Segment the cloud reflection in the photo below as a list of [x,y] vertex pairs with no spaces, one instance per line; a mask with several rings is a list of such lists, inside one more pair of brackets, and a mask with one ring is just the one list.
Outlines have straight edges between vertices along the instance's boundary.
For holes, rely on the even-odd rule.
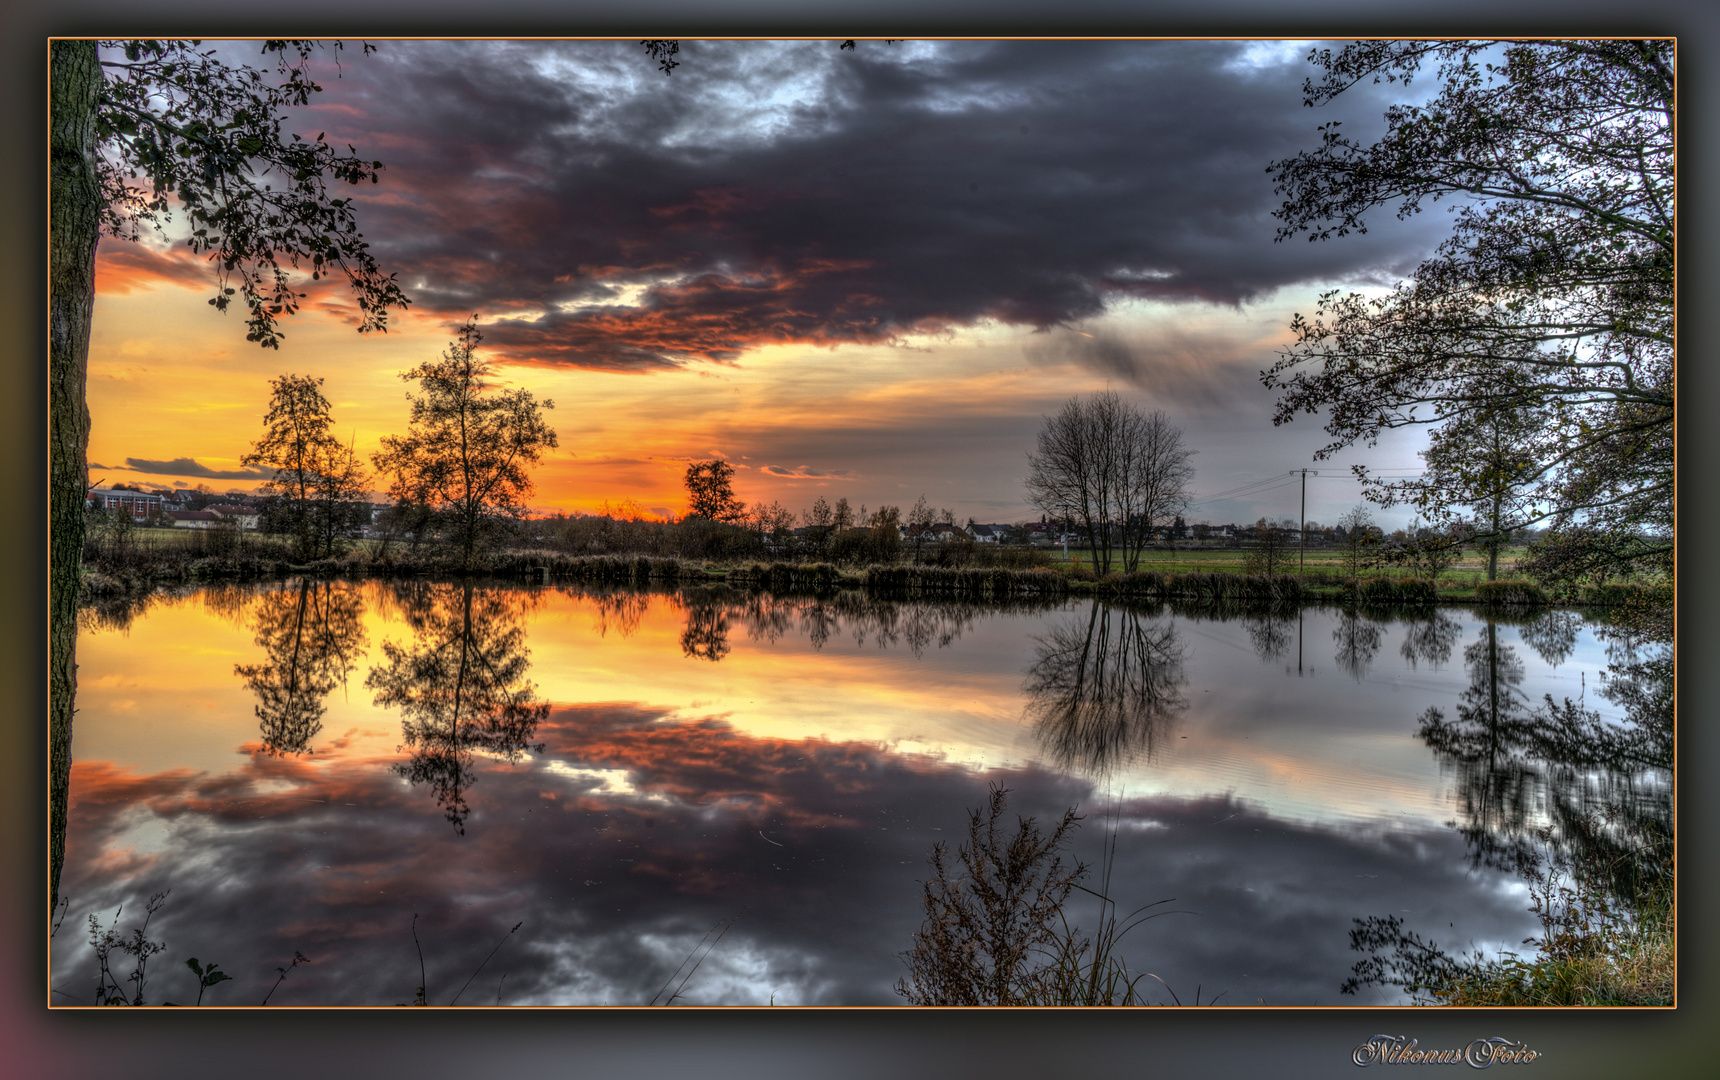
[[[1076,854],[1093,862],[1107,826],[1121,830],[1111,889],[1134,906],[1169,897],[1197,913],[1135,936],[1131,967],[1149,962],[1183,993],[1199,983],[1239,1004],[1328,1002],[1348,963],[1348,920],[1361,911],[1410,908],[1457,920],[1491,940],[1521,937],[1521,906],[1463,867],[1461,839],[1446,831],[1314,826],[1283,822],[1232,796],[1134,798],[1106,808],[1091,782],[1042,768],[974,770],[866,743],[748,737],[716,719],[677,720],[662,711],[610,704],[554,708],[538,727],[545,755],[492,764],[465,838],[439,827],[383,761],[254,757],[237,773],[217,778],[178,772],[145,777],[78,762],[66,884],[79,912],[174,888],[159,925],[174,962],[194,954],[236,974],[227,1003],[261,1001],[277,967],[297,949],[315,961],[296,970],[271,1004],[388,1004],[409,1000],[419,979],[410,921],[418,913],[432,1002],[447,1002],[514,922],[526,923],[462,1002],[632,1005],[650,1000],[715,922],[740,917],[686,988],[686,1003],[887,1004],[919,912],[916,896],[932,843],[954,838],[993,780],[1011,788],[1014,810],[1047,818],[1074,804],[1091,814]],[[55,985],[77,992],[88,953],[70,941],[55,944]]]

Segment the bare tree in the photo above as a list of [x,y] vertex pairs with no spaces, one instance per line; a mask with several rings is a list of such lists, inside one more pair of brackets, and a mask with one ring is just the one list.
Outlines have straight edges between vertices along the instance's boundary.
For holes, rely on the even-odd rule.
[[1160,410],[1144,415],[1134,414],[1124,431],[1128,451],[1120,458],[1124,561],[1126,572],[1138,569],[1141,553],[1158,523],[1173,520],[1188,508],[1194,471],[1190,459],[1194,452],[1183,446],[1182,433]]
[[1193,452],[1182,446],[1182,433],[1159,412],[1146,414],[1107,391],[1085,399],[1071,398],[1056,416],[1048,417],[1038,437],[1037,450],[1028,454],[1029,474],[1025,481],[1030,503],[1043,512],[1074,520],[1086,534],[1095,572],[1103,575],[1111,571],[1113,549],[1121,546],[1124,569],[1134,571],[1156,522],[1166,520],[1186,507],[1193,473],[1189,460]]
[[1291,561],[1287,526],[1293,524],[1287,520],[1276,523],[1262,516],[1252,528],[1253,544],[1245,556],[1245,573],[1270,576],[1285,573]]
[[1359,582],[1360,571],[1367,565],[1370,555],[1378,540],[1370,511],[1365,504],[1357,504],[1340,517],[1338,525],[1343,537],[1342,559],[1346,577],[1353,582]]

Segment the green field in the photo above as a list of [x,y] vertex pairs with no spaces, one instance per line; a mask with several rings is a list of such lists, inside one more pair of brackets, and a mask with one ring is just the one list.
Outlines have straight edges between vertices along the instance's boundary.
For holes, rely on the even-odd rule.
[[[1216,572],[1244,573],[1247,549],[1239,548],[1191,548],[1150,549],[1142,554],[1139,570],[1165,573]],[[1343,551],[1333,548],[1308,549],[1305,555],[1305,568],[1310,573],[1343,574]],[[1486,552],[1466,551],[1460,559],[1440,575],[1441,582],[1485,574],[1487,561]],[[1517,560],[1526,552],[1522,545],[1509,545],[1500,550],[1498,574],[1502,579],[1513,576]],[[1409,569],[1396,567],[1372,567],[1363,570],[1363,575],[1396,578],[1416,576]],[[1070,544],[1067,562],[1073,564],[1091,564],[1090,554]],[[1053,565],[1060,566],[1066,564],[1061,546],[1051,549]],[[1290,573],[1297,573],[1300,558],[1293,547],[1289,556]],[[1122,569],[1121,552],[1113,551],[1113,570]]]

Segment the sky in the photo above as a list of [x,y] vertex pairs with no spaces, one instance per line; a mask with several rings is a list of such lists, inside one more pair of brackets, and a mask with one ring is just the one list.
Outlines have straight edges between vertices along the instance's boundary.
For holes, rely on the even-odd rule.
[[[659,517],[686,513],[686,465],[719,456],[734,464],[737,496],[801,511],[819,497],[872,507],[927,502],[984,523],[1038,519],[1022,485],[1037,430],[1068,398],[1108,389],[1178,425],[1195,457],[1193,522],[1296,517],[1300,483],[1288,473],[1308,466],[1307,518],[1330,523],[1361,498],[1348,466],[1414,472],[1419,441],[1407,435],[1313,459],[1328,439],[1314,415],[1277,428],[1260,374],[1291,340],[1289,321],[1328,289],[1382,290],[1410,273],[1449,230],[1443,206],[1400,223],[1389,210],[1341,241],[1276,240],[1270,163],[1317,145],[1317,125],[1339,120],[1353,136],[1378,133],[1388,101],[1428,88],[1359,86],[1319,111],[1302,105],[1308,41],[862,41],[851,51],[823,41],[684,41],[674,73],[665,76],[633,41],[383,41],[369,57],[350,49],[317,73],[324,90],[288,127],[384,161],[382,183],[352,191],[369,248],[412,300],[382,334],[356,334],[356,308],[342,284],[310,283],[278,353],[245,343],[242,312],[217,313],[210,267],[168,241],[101,241],[89,373],[91,480],[252,491],[265,476],[239,461],[262,432],[271,379],[286,372],[322,377],[338,433],[366,456],[408,425],[406,369],[437,357],[474,315],[500,384],[551,402],[559,443],[535,469],[534,510],[576,513],[623,507]],[[226,43],[235,61],[256,62],[255,45]],[[1388,528],[1408,522],[1407,510],[1375,511]]]

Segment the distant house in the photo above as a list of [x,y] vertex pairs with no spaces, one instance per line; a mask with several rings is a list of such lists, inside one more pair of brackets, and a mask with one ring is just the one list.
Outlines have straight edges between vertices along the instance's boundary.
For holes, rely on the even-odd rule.
[[982,543],[1001,543],[1008,527],[1000,524],[974,524],[967,527],[966,532],[974,541]]
[[161,495],[128,490],[94,489],[89,492],[86,498],[86,505],[112,513],[126,513],[135,520],[144,521],[163,509],[163,501]]
[[222,519],[233,521],[240,529],[255,530],[258,526],[260,514],[256,508],[228,503],[209,505],[204,512],[216,514]]
[[172,522],[174,528],[210,529],[218,526],[225,520],[220,515],[206,510],[200,511],[166,511],[166,515]]

